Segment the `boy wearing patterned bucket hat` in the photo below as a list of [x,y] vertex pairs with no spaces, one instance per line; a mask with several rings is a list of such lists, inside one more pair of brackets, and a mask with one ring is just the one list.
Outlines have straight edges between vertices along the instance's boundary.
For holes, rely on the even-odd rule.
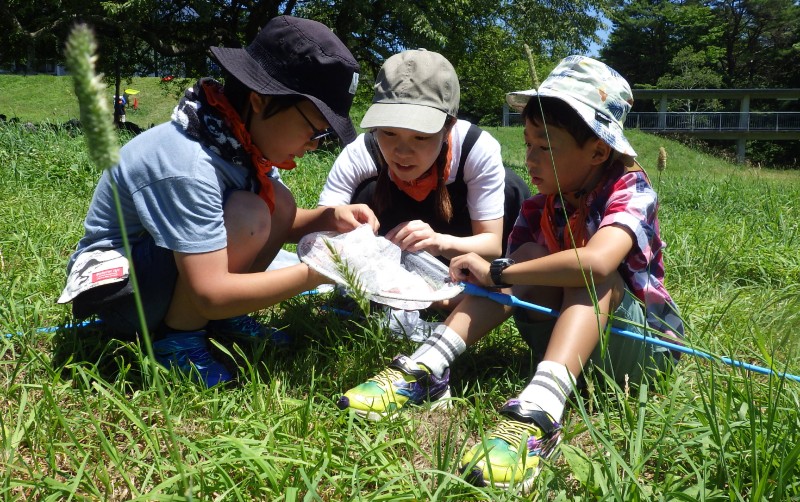
[[530,344],[539,362],[534,377],[518,396],[508,401],[500,411],[503,419],[464,455],[461,469],[473,484],[530,489],[543,462],[557,446],[565,405],[587,363],[619,382],[636,384],[644,378],[668,369],[678,358],[665,349],[614,335],[601,341],[608,325],[642,334],[648,326],[673,341],[683,338],[683,327],[677,308],[664,286],[663,247],[657,217],[657,198],[643,170],[634,160],[636,154],[623,133],[623,122],[634,101],[628,84],[615,70],[596,60],[572,55],[560,62],[538,89],[509,93],[507,100],[525,119],[526,166],[538,193],[525,201],[509,239],[507,257],[489,262],[472,253],[453,258],[449,269],[453,279],[506,290],[519,298],[562,312],[555,321],[525,309],[516,311],[486,298],[469,296],[459,304],[440,329],[411,356],[375,377],[385,392],[362,405],[371,406],[375,416],[397,412],[405,404],[442,394],[439,381],[457,356],[513,314],[521,336]]

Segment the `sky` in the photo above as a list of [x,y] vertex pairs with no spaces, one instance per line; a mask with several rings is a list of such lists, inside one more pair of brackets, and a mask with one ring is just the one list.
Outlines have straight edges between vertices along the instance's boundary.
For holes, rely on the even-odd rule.
[[599,56],[599,52],[600,48],[604,45],[608,37],[610,32],[611,24],[609,20],[604,16],[602,16],[603,23],[607,25],[607,29],[599,30],[596,33],[600,39],[602,43],[594,43],[590,45],[589,50],[587,55],[594,57]]

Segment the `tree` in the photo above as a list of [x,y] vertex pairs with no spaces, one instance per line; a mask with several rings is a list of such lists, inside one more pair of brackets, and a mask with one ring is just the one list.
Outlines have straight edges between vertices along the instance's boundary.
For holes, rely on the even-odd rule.
[[0,34],[0,65],[29,65],[37,57],[60,58],[61,48],[72,23],[79,19],[95,28],[100,48],[98,70],[113,77],[115,88],[119,90],[121,80],[132,75],[172,73],[194,77],[209,73],[208,47],[214,45],[239,47],[251,40],[269,19],[280,14],[291,14],[318,20],[330,26],[351,50],[362,65],[362,75],[367,85],[384,60],[401,49],[423,47],[440,52],[453,62],[464,83],[463,110],[475,119],[490,115],[499,116],[504,93],[523,85],[523,43],[533,46],[544,65],[571,52],[583,52],[594,37],[601,22],[597,13],[608,10],[608,0],[553,0],[543,3],[538,0],[470,0],[398,2],[394,0],[265,0],[39,0],[0,0],[0,13],[3,30]]
[[[601,52],[604,59],[626,76],[634,86],[648,86],[690,88],[800,87],[800,31],[800,4],[792,0],[693,0],[684,2],[663,0],[621,0],[615,9],[612,18],[614,26],[607,45]],[[783,141],[767,147],[753,149],[752,159],[768,164],[796,164],[799,150],[796,142]],[[696,103],[687,102],[679,104],[684,111],[720,106],[715,102]],[[762,103],[750,102],[750,109],[756,111],[765,108],[775,112],[775,102]],[[778,103],[782,110],[793,111],[800,109],[800,102]]]
[[[721,74],[713,69],[707,54],[703,52],[696,52],[694,48],[684,47],[670,60],[668,73],[660,76],[656,84],[656,88],[667,89],[716,89],[721,87],[723,79]],[[669,105],[671,110],[691,112],[700,111],[717,110],[721,108],[718,100],[696,100],[686,99],[682,101],[672,100]]]
[[398,2],[391,0],[343,0],[336,2],[307,2],[297,9],[298,14],[328,23],[351,49],[361,63],[367,86],[386,58],[405,48],[427,48],[441,53],[451,61],[459,75],[462,86],[462,115],[487,123],[499,123],[505,93],[522,87],[530,88],[522,44],[527,43],[534,47],[544,67],[552,66],[551,61],[571,53],[585,51],[602,22],[595,12],[608,10],[607,0],[560,0],[544,3],[532,0],[473,0]]
[[723,66],[726,85],[733,87],[800,87],[800,72],[797,68],[797,61],[800,55],[800,5],[790,0],[710,0],[709,4],[716,16],[717,23],[726,28],[723,39],[724,57],[720,59]]

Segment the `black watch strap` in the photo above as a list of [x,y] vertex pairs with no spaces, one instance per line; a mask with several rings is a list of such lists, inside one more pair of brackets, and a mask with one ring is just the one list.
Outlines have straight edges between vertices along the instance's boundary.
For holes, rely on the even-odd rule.
[[490,265],[490,275],[495,287],[502,288],[510,287],[511,285],[502,282],[502,273],[506,268],[515,263],[511,258],[499,258],[492,261]]

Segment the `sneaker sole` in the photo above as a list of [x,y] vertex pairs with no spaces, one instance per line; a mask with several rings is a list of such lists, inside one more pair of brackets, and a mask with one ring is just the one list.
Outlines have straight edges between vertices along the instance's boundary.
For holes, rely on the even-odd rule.
[[[400,415],[402,408],[391,413],[359,410],[353,408],[349,408],[359,417],[370,421],[379,421],[387,419],[395,419]],[[451,397],[451,393],[449,387],[441,396],[440,396],[435,400],[429,402],[430,410],[439,410],[452,408]],[[416,405],[412,404],[411,406],[422,407],[426,405],[424,404]]]

